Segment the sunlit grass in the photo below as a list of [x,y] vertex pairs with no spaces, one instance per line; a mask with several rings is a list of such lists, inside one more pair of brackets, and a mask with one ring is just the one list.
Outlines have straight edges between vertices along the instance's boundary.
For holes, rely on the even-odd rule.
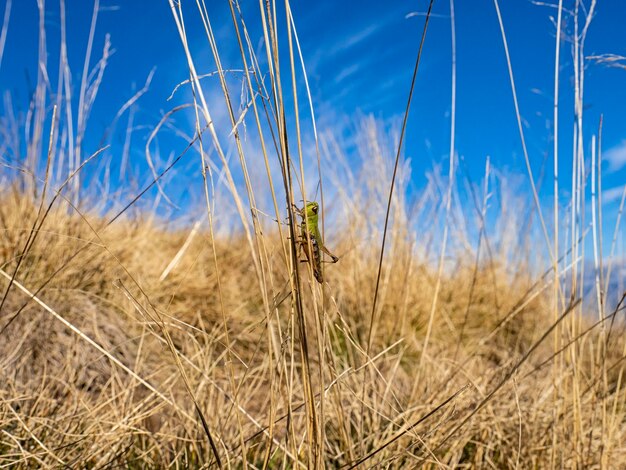
[[[183,207],[194,219],[163,218],[156,208],[168,198],[161,177],[171,167],[148,161],[149,184],[113,188],[103,178],[102,188],[79,183],[89,160],[73,147],[90,129],[80,127],[69,140],[72,117],[64,107],[74,96],[52,94],[41,75],[28,124],[2,120],[4,136],[26,125],[36,130],[21,161],[9,138],[0,148],[15,160],[5,159],[0,209],[0,294],[0,465],[18,468],[53,467],[109,468],[222,467],[242,468],[455,467],[476,468],[619,467],[626,459],[623,310],[612,310],[620,294],[604,291],[599,301],[584,285],[586,227],[577,224],[590,190],[574,178],[571,206],[554,211],[555,228],[529,223],[527,215],[544,210],[535,194],[517,189],[516,176],[500,173],[487,161],[482,181],[471,181],[452,158],[446,171],[404,162],[397,133],[370,116],[354,122],[358,151],[347,154],[343,139],[331,129],[308,129],[314,107],[308,87],[294,86],[304,74],[294,22],[282,4],[262,4],[256,18],[264,33],[263,48],[252,47],[243,18],[233,4],[234,44],[242,49],[242,85],[253,99],[243,107],[234,103],[221,61],[209,16],[202,1],[183,10],[175,1],[171,3],[187,62],[193,107],[186,108],[195,124],[188,147],[178,151],[198,160],[193,180],[204,207]],[[310,265],[299,260],[296,237],[300,219],[291,207],[316,198],[323,206],[325,243],[341,258],[337,264],[324,264],[324,284],[316,282]],[[217,71],[216,81],[204,82],[188,44],[183,12],[200,19]],[[224,98],[226,122],[213,121],[210,95]],[[428,182],[422,189],[410,188],[411,171],[426,172]],[[594,231],[602,211],[593,185]],[[304,133],[312,134],[316,149],[307,152],[302,143]],[[399,156],[393,197],[389,195],[395,154]],[[574,167],[581,173],[586,159],[575,150]],[[99,81],[85,81],[84,88],[96,94]],[[252,145],[238,132],[243,122]],[[571,226],[567,241],[557,232]],[[385,253],[381,257],[381,240],[386,233]]]

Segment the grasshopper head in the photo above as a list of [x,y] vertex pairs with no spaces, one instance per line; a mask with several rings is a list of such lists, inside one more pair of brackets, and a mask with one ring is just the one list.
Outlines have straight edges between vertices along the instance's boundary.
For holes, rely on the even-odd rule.
[[307,218],[317,218],[317,217],[319,210],[319,206],[317,202],[313,201],[307,203],[305,209]]

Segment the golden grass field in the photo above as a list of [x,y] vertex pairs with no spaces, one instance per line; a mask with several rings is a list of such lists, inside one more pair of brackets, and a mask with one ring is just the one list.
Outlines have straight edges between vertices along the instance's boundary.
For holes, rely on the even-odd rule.
[[[59,164],[66,142],[53,138],[65,125],[51,118],[55,101],[33,104],[40,131],[20,165],[3,166],[0,219],[0,468],[616,468],[626,468],[626,392],[624,388],[626,341],[619,291],[597,301],[586,282],[583,248],[593,233],[578,225],[565,243],[558,227],[569,227],[580,202],[545,213],[551,250],[547,248],[530,191],[517,191],[518,177],[487,167],[483,181],[471,181],[450,162],[450,169],[427,168],[400,158],[392,197],[390,187],[402,129],[389,129],[367,116],[354,123],[359,156],[345,156],[333,132],[319,133],[319,161],[304,161],[294,129],[287,129],[282,94],[293,92],[278,76],[299,73],[298,51],[285,37],[279,46],[292,58],[281,64],[273,52],[275,25],[270,8],[264,16],[271,92],[265,107],[249,107],[248,131],[264,136],[254,154],[226,129],[235,155],[230,163],[223,159],[224,131],[213,128],[190,53],[190,79],[196,101],[196,133],[187,158],[197,160],[194,179],[206,204],[190,208],[177,220],[154,211],[161,193],[153,191],[133,202],[143,187],[128,187],[108,192],[95,185],[73,184],[92,162]],[[324,183],[317,199],[323,203],[325,243],[341,260],[324,266],[325,283],[316,283],[309,264],[300,262],[291,232],[300,224],[288,205],[309,198],[320,174]],[[410,171],[428,172],[428,186],[410,190]],[[472,188],[473,200],[461,202],[459,188]],[[589,187],[573,186],[570,192],[589,198]],[[252,73],[245,86],[260,86]],[[497,209],[489,209],[491,197],[498,199]],[[231,177],[231,165],[241,177]]]

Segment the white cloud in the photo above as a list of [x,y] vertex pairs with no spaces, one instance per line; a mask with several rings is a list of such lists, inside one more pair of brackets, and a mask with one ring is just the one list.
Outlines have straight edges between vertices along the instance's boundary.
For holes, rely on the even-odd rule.
[[610,149],[605,153],[603,155],[603,159],[609,162],[609,171],[613,172],[619,170],[626,165],[626,139],[618,145]]

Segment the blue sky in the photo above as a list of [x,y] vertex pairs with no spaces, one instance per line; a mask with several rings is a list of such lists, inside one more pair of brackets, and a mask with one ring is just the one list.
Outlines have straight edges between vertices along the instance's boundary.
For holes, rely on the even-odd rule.
[[[370,114],[387,123],[397,122],[404,109],[417,47],[428,1],[377,1],[341,2],[325,0],[313,2],[294,1],[292,5],[320,128],[351,136],[356,116]],[[190,98],[185,90],[179,91],[172,101],[166,101],[176,84],[187,78],[186,62],[167,0],[102,0],[93,56],[97,57],[108,32],[114,51],[90,119],[91,133],[85,145],[97,148],[101,135],[121,105],[143,84],[153,67],[157,67],[149,92],[138,102],[134,123],[140,128],[132,144],[139,163],[150,127],[155,125],[163,113]],[[492,0],[456,1],[457,75],[457,152],[463,157],[472,178],[479,181],[487,154],[495,166],[522,175],[525,170],[498,21]],[[523,0],[501,2],[530,157],[536,176],[546,164],[541,193],[547,204],[551,196],[552,141],[552,107],[555,27],[551,19],[556,9]],[[413,182],[417,188],[425,183],[425,174],[434,162],[446,162],[450,136],[450,21],[448,0],[437,0],[435,4],[407,129],[406,155],[413,159]],[[626,178],[626,70],[589,63],[586,73],[585,98],[585,138],[588,151],[591,134],[596,132],[599,115],[604,114],[603,147],[606,160],[603,182],[609,209],[617,207],[616,197]],[[36,0],[14,0],[0,72],[0,90],[11,94],[14,107],[25,111],[36,75],[38,34],[38,16]],[[626,6],[619,1],[600,0],[587,40],[586,56],[610,53],[626,55]],[[561,81],[560,142],[563,182],[569,181],[573,119],[572,81],[573,75],[571,44],[564,42],[561,51]],[[94,3],[86,0],[66,0],[69,55],[75,87],[79,81]],[[240,68],[227,2],[207,2],[226,68]],[[215,70],[201,25],[194,14],[195,2],[185,2],[192,49],[207,61],[200,61],[200,74]],[[59,28],[59,9],[57,0],[47,0],[45,23],[48,37],[49,73],[55,89]],[[260,44],[261,32],[258,23],[258,1],[242,2],[253,42]],[[164,158],[185,148],[183,140],[173,138],[159,141]],[[123,141],[123,122],[111,144],[119,147]],[[217,79],[207,79],[206,86],[219,92]],[[178,124],[192,134],[192,125],[179,118]],[[6,0],[0,0],[0,12],[5,12]],[[180,166],[183,174],[191,167]],[[572,32],[571,20],[565,30]]]

